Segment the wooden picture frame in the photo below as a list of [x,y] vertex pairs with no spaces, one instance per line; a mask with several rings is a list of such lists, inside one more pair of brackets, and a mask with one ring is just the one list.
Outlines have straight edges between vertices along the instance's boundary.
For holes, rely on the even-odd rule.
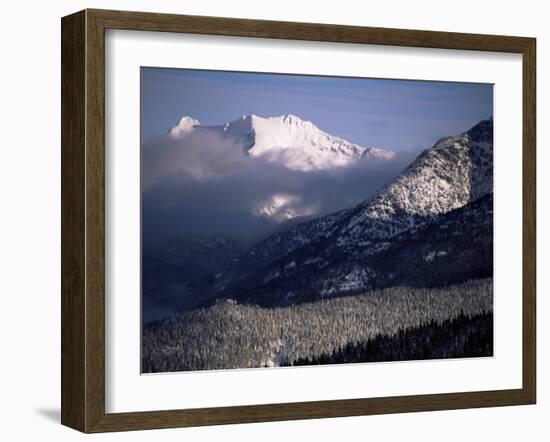
[[[86,10],[62,18],[62,322],[62,424],[84,432],[99,432],[300,419],[530,404],[536,401],[536,310],[535,303],[536,281],[536,94],[536,42],[534,38],[316,24],[99,10]],[[105,146],[105,29],[154,31],[297,40],[500,52],[521,54],[523,61],[523,242],[523,386],[517,389],[290,403],[106,414],[105,407]]]

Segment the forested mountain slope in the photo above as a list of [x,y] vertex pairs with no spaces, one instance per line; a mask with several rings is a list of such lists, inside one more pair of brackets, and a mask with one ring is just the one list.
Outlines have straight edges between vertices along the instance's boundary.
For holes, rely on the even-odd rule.
[[[350,343],[365,342],[378,336],[398,337],[401,332],[432,323],[441,324],[445,321],[463,316],[470,317],[492,312],[493,298],[492,279],[484,279],[439,289],[411,288],[401,287],[369,292],[365,294],[277,308],[262,308],[257,306],[240,304],[233,300],[226,300],[209,307],[186,312],[167,319],[148,324],[143,328],[142,345],[142,371],[147,373],[154,372],[258,367],[284,365],[306,358],[315,358],[332,352]],[[457,334],[449,336],[454,340],[463,338]],[[462,330],[469,333],[467,328]]]
[[492,251],[493,121],[484,120],[462,135],[444,138],[420,155],[403,173],[368,200],[354,207],[300,225],[269,237],[235,260],[210,280],[216,297],[236,297],[243,301],[268,305],[283,305],[324,296],[336,296],[369,289],[405,284],[437,286],[462,281],[474,277],[492,276]]

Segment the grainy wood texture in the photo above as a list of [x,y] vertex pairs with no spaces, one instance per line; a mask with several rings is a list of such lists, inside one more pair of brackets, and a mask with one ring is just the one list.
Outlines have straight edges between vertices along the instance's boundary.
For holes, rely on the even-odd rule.
[[62,259],[61,267],[62,279],[61,317],[62,321],[61,345],[62,349],[62,397],[61,420],[63,424],[80,429],[85,429],[85,409],[86,403],[84,374],[86,365],[85,328],[85,226],[85,196],[84,192],[85,162],[84,156],[85,148],[85,54],[83,50],[85,38],[85,12],[80,12],[64,19],[62,30],[62,115],[61,201]]
[[536,403],[536,39],[531,39],[523,51],[523,205],[523,389],[533,403]]
[[[114,431],[344,416],[529,404],[536,401],[535,301],[536,265],[535,242],[536,238],[535,75],[536,41],[531,38],[297,23],[98,10],[85,10],[62,19],[62,423],[84,432]],[[104,270],[105,232],[105,140],[104,29],[119,29],[302,40],[520,53],[523,57],[523,385],[521,389],[296,403],[111,414],[105,414],[105,274]]]

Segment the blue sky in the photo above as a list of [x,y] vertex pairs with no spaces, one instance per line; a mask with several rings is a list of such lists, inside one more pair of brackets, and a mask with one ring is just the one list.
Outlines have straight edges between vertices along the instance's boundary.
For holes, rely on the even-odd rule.
[[493,116],[493,89],[491,84],[458,83],[335,77],[305,76],[155,68],[141,68],[141,127],[143,139],[156,135],[165,134],[184,115],[188,115],[206,124],[220,124],[237,119],[244,114],[254,114],[265,117],[290,113],[312,122],[326,132],[367,147],[372,146],[398,151],[407,151],[428,148],[442,137],[461,133],[480,121]]

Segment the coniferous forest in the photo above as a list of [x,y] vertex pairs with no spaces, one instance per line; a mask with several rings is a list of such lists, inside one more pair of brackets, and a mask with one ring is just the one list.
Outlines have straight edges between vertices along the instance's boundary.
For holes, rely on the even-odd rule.
[[142,340],[142,371],[146,373],[159,372],[321,364],[483,356],[492,356],[492,308],[493,294],[492,279],[484,279],[439,289],[407,288],[392,288],[374,291],[363,294],[276,308],[266,308],[225,300],[208,307],[197,309],[163,320],[150,323],[144,328]]
[[329,353],[324,353],[319,356],[301,358],[291,362],[283,362],[281,366],[294,366],[351,363],[402,361],[436,359],[485,357],[493,355],[493,314],[488,312],[472,316],[461,314],[456,318],[439,323],[433,320],[424,325],[400,331],[396,334],[391,336],[380,334],[373,338],[366,341],[351,342]]

